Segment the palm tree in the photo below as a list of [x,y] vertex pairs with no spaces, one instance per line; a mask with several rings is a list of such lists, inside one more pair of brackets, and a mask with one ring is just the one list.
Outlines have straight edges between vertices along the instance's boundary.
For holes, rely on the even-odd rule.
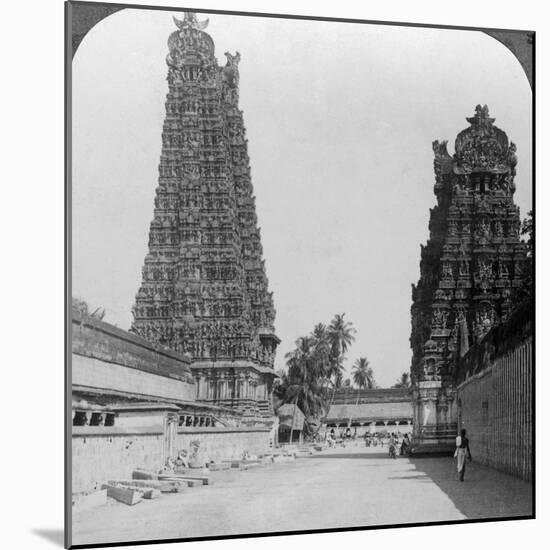
[[341,314],[336,314],[328,327],[328,334],[333,354],[336,356],[343,356],[355,339],[354,335],[356,331],[353,327],[352,323],[344,320],[345,313]]
[[331,358],[330,353],[331,349],[327,327],[323,323],[318,323],[314,328],[311,336],[313,360],[318,377],[326,387],[330,383],[331,369]]
[[396,383],[391,387],[394,388],[409,388],[411,385],[410,374],[407,372],[403,372],[400,377],[396,381]]
[[[306,417],[318,415],[323,408],[325,400],[322,382],[322,369],[316,361],[315,339],[310,336],[300,337],[296,342],[296,348],[286,355],[288,370],[285,400],[300,408]],[[291,428],[290,441],[292,442],[295,414],[294,414]]]
[[373,389],[376,385],[372,368],[368,365],[371,365],[366,357],[361,357],[357,359],[352,369],[352,376],[354,384],[360,389],[364,388]]
[[327,412],[327,414],[334,399],[335,391],[337,388],[341,387],[344,379],[343,374],[344,369],[343,364],[344,356],[349,347],[355,339],[355,330],[351,322],[345,321],[344,317],[345,313],[340,314],[336,314],[332,320],[327,330],[329,345],[330,343],[330,377],[333,381],[333,390],[331,400]]
[[[376,386],[373,371],[367,358],[365,357],[360,357],[355,362],[352,369],[352,376],[354,384],[358,387],[357,391],[356,406],[358,405],[360,393],[360,389],[367,388],[371,389]],[[351,426],[351,415],[350,417],[348,426]]]

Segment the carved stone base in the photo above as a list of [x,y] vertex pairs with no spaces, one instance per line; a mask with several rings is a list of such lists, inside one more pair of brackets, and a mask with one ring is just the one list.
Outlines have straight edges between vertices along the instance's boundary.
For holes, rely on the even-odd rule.
[[414,419],[411,454],[446,454],[454,452],[457,432],[456,405],[455,400],[456,390],[451,387],[445,387],[441,381],[422,381],[413,389],[413,415]]

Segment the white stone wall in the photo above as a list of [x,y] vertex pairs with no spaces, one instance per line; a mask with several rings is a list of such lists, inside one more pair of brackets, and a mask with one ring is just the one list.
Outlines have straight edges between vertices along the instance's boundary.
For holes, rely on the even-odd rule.
[[[156,471],[163,466],[164,438],[162,427],[154,429],[125,429],[116,427],[73,427],[72,448],[72,493],[89,490],[110,479],[129,479],[134,468],[140,467]],[[209,459],[216,460],[237,457],[246,450],[250,453],[259,454],[266,452],[269,447],[270,430],[266,428],[180,428],[176,437],[175,450],[188,449],[190,441],[199,440]]]
[[178,450],[188,450],[190,442],[196,440],[200,441],[200,447],[211,460],[216,460],[239,457],[246,451],[256,455],[265,453],[269,448],[270,443],[271,429],[265,429],[237,428],[229,429],[205,428],[200,431],[196,429],[182,429],[180,428],[177,435],[175,448]]
[[111,430],[103,428],[106,433],[102,435],[72,436],[72,493],[88,490],[110,479],[130,479],[134,467],[141,467],[157,471],[162,465],[163,443],[164,439],[162,433],[152,434],[108,434]]

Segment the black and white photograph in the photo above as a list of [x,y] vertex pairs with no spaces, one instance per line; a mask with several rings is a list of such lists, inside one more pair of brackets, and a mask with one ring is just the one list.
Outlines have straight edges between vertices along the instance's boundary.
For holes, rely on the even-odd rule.
[[477,27],[444,26],[276,14],[217,11],[198,1],[190,7],[149,7],[76,1],[65,4],[67,159],[66,546],[78,547],[418,526],[534,518],[534,364],[535,360],[534,181],[534,31]]

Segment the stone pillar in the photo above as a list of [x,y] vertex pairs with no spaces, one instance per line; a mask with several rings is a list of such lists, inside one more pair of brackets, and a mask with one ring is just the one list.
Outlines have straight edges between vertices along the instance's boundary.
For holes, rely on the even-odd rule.
[[244,397],[245,399],[249,399],[250,397],[249,393],[250,391],[250,375],[246,374],[248,375],[245,375],[244,384]]
[[239,373],[237,382],[238,394],[238,398],[240,399],[244,399],[245,395],[245,384],[244,377],[242,373]]

